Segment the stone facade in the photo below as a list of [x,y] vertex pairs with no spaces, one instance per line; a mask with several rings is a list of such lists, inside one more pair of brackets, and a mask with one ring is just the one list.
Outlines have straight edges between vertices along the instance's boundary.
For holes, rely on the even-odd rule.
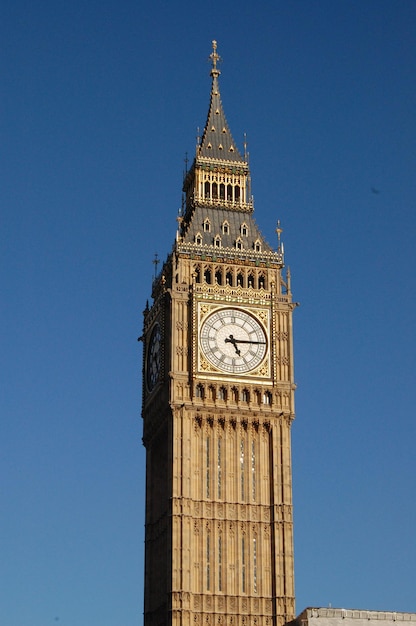
[[328,608],[307,608],[293,621],[287,626],[395,626],[408,624],[410,626],[416,626],[416,613],[408,613],[381,611]]
[[294,416],[294,390],[292,312],[296,305],[292,300],[289,273],[283,274],[284,262],[279,225],[276,251],[267,243],[254,221],[248,161],[236,148],[223,111],[218,84],[218,56],[214,44],[211,75],[212,83],[210,104],[206,125],[193,163],[184,180],[184,204],[173,249],[153,283],[151,305],[144,311],[143,439],[146,451],[145,621],[145,626],[192,626],[205,624],[279,626],[294,618],[294,583],[291,457],[290,429]]

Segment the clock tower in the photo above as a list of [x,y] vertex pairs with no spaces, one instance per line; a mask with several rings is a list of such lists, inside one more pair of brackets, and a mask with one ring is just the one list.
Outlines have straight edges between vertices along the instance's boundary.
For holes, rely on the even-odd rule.
[[294,617],[293,535],[290,432],[294,414],[294,387],[292,329],[292,300],[289,271],[283,275],[284,261],[279,222],[277,249],[273,249],[261,234],[253,215],[248,157],[239,151],[229,129],[220,96],[217,45],[213,41],[210,106],[202,137],[198,139],[195,158],[183,182],[184,201],[174,245],[152,285],[152,304],[144,311],[143,440],[146,450],[146,497],[144,626],[198,626],[220,624],[226,626],[280,626]]

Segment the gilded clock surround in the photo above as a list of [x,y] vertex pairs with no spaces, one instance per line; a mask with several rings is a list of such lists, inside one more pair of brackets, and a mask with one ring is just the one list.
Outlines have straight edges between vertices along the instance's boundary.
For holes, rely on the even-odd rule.
[[[209,303],[199,303],[198,312],[198,327],[200,331],[198,338],[198,370],[206,374],[211,373],[218,375],[233,377],[236,375],[242,376],[264,378],[270,375],[270,367],[269,336],[270,332],[269,313],[268,309],[246,308],[240,308],[237,306],[230,307],[219,306]],[[260,346],[259,355],[255,354],[253,362],[259,361],[255,366],[248,363],[246,368],[238,364],[233,367],[230,363],[230,359],[224,360],[224,364],[221,368],[220,358],[211,358],[207,355],[208,345],[204,347],[204,343],[202,335],[204,326],[214,317],[229,311],[236,311],[240,318],[245,315],[252,319],[259,327],[263,337],[258,336],[257,341],[261,340],[264,341],[264,350]],[[227,335],[224,339],[224,343],[228,342],[230,348],[230,339]],[[236,353],[238,358],[237,350],[239,349],[237,344],[231,351]],[[246,333],[241,336],[248,340],[250,336]],[[205,344],[209,343],[205,340]]]
[[[292,325],[293,304],[289,271],[285,271],[280,224],[276,250],[267,243],[254,219],[247,155],[240,153],[230,132],[219,93],[219,58],[215,41],[212,54],[212,88],[207,122],[197,146],[195,158],[183,181],[184,205],[179,217],[175,243],[152,287],[152,303],[144,310],[143,403],[143,440],[146,450],[145,626],[201,626],[208,623],[229,626],[281,626],[294,617],[293,538],[290,429],[294,416],[294,384]],[[225,310],[242,311],[258,324],[266,340],[265,352],[253,368],[247,364],[245,372],[224,371],[205,356],[200,333],[211,316]],[[153,387],[146,384],[149,351],[156,323],[160,329],[160,368]],[[238,341],[257,341],[253,335],[239,335],[230,329],[220,338],[230,349],[225,355],[241,352]]]

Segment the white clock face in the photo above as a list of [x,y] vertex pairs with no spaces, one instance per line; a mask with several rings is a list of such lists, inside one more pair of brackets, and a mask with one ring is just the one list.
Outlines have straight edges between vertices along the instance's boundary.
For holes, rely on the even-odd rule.
[[258,366],[264,360],[267,350],[267,340],[265,331],[256,318],[242,310],[228,308],[219,310],[212,314],[203,322],[200,333],[200,341],[203,354],[210,363],[222,371],[237,374],[249,372]]

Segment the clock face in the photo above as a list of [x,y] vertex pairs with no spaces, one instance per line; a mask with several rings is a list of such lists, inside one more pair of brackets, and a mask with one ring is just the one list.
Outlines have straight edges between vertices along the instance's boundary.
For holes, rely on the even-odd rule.
[[209,362],[220,370],[234,374],[246,373],[257,367],[263,360],[267,352],[267,340],[265,330],[256,318],[242,310],[228,308],[219,310],[212,314],[203,322],[200,333],[201,347],[204,355]]
[[161,333],[159,324],[156,324],[152,331],[148,349],[147,362],[147,385],[150,392],[157,383],[159,378],[161,358],[160,354],[161,350]]

